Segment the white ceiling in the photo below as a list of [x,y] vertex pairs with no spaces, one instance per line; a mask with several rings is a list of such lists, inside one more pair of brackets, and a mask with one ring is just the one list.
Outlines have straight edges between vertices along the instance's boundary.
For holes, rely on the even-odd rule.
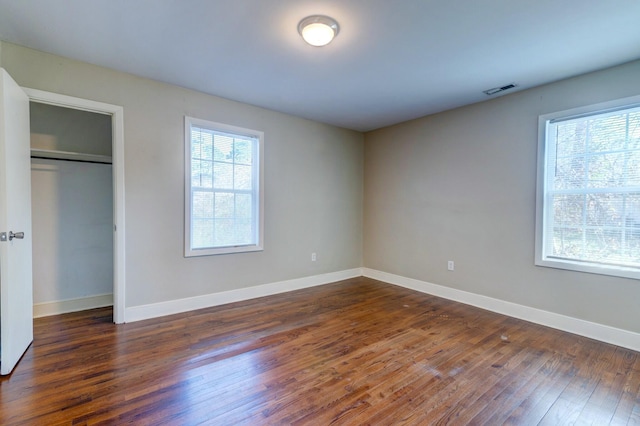
[[[481,91],[516,82],[520,90],[640,58],[640,0],[0,0],[0,39],[28,47],[342,127],[367,131],[489,98]],[[340,23],[340,33],[330,45],[319,48],[306,45],[297,33],[297,22],[311,14],[328,14]]]

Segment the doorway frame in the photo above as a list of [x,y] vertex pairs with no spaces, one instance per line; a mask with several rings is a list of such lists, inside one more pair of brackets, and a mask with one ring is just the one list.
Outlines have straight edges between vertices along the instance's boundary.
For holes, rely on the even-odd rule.
[[115,105],[29,88],[21,87],[29,97],[29,101],[108,115],[112,116],[112,156],[113,190],[114,249],[113,258],[114,267],[113,298],[113,319],[116,324],[125,323],[125,277],[125,200],[124,159],[124,114],[123,107]]

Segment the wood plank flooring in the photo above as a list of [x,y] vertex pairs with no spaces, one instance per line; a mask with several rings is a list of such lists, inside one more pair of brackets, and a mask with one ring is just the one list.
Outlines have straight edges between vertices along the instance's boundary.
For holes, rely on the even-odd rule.
[[378,425],[485,424],[489,425],[640,424],[640,353],[364,278],[356,279],[254,300],[123,325],[112,325],[110,308],[35,319],[35,340],[11,376],[0,379],[0,425],[125,424],[156,425]]

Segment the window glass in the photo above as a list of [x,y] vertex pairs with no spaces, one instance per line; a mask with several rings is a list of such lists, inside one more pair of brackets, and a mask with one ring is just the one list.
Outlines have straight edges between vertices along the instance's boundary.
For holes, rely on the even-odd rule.
[[536,261],[539,265],[636,278],[640,278],[640,167],[640,107],[637,101],[629,105],[617,105],[602,109],[594,107],[583,110],[552,114],[540,118],[541,137],[540,144]]
[[186,186],[185,215],[185,256],[192,256],[262,250],[262,214],[261,167],[260,163],[263,134],[259,132],[186,117],[185,124],[187,182]]

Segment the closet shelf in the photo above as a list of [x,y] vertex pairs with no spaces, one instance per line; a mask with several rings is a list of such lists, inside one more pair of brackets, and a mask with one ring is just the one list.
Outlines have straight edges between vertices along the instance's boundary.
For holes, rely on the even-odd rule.
[[35,149],[31,148],[31,158],[55,159],[62,160],[75,161],[99,163],[103,163],[112,164],[112,157],[110,156],[89,154],[83,153],[49,150]]

